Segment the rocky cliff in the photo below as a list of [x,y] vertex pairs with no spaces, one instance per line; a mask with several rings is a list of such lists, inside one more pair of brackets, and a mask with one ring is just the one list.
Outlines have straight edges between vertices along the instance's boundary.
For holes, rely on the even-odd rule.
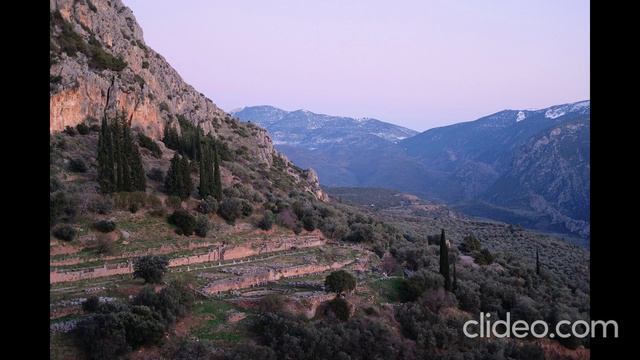
[[279,158],[284,165],[284,171],[295,178],[297,183],[321,199],[327,198],[320,188],[314,171],[299,171],[282,155],[275,151],[270,137],[264,129],[251,124],[243,124],[221,109],[211,100],[186,83],[163,57],[145,44],[142,30],[136,21],[132,11],[119,0],[50,0],[50,132],[57,132],[83,122],[89,124],[96,123],[105,116],[114,116],[116,112],[125,112],[133,128],[157,140],[161,138],[165,127],[175,125],[179,116],[201,127],[204,131],[224,140],[232,150],[242,149],[256,166],[270,168],[274,163],[274,157]]

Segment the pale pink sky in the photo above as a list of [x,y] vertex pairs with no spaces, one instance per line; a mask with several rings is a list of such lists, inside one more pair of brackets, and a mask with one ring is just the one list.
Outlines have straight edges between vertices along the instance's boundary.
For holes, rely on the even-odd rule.
[[168,60],[188,82],[227,111],[243,106],[268,104],[288,110],[305,109],[315,112],[356,117],[372,117],[420,130],[473,119],[504,109],[539,108],[562,103],[589,99],[590,34],[589,17],[589,1],[567,0],[459,0],[425,1],[329,0],[321,1],[279,0],[177,1],[123,0],[133,11],[144,32],[145,41]]

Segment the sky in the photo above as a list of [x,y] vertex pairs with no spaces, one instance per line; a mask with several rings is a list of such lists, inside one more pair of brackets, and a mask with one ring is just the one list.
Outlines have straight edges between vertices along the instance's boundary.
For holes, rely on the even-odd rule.
[[524,1],[502,0],[400,0],[395,2],[378,0],[306,0],[182,0],[123,0],[130,7],[143,30],[145,42],[165,57],[184,79],[226,111],[245,106],[270,105],[287,110],[305,109],[317,113],[355,117],[371,117],[421,131],[431,128],[474,119],[505,109],[532,109],[589,99],[590,89],[590,10],[588,0],[536,0]]

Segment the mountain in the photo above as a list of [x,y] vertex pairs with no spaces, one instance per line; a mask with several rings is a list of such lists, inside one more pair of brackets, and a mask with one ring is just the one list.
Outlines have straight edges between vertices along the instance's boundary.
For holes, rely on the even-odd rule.
[[[375,136],[380,130],[363,132],[354,119],[321,115],[300,111],[290,113],[273,107],[246,108],[234,113],[242,120],[256,122],[267,128],[276,141],[278,149],[302,166],[316,169],[323,185],[334,187],[341,186],[384,187],[412,193],[427,199],[444,202],[457,209],[476,216],[491,218],[543,230],[574,234],[584,238],[589,237],[589,137],[590,100],[536,110],[505,110],[476,120],[428,130],[419,134],[402,138],[392,131],[392,125],[386,126],[386,136]],[[337,139],[331,142],[329,134]],[[350,129],[354,134],[344,133]]]
[[[247,162],[247,167],[269,169],[275,166],[293,178],[295,185],[321,199],[326,197],[319,186],[315,172],[303,171],[274,149],[272,142],[265,129],[252,125],[243,124],[221,109],[211,100],[185,82],[163,57],[145,44],[142,30],[136,21],[132,11],[119,0],[107,1],[92,1],[57,0],[50,2],[50,132],[54,134],[83,123],[89,126],[98,124],[103,117],[113,118],[118,112],[125,112],[133,130],[145,134],[155,140],[161,140],[165,127],[175,127],[181,132],[181,119],[198,126],[225,144],[237,158]],[[249,173],[239,174],[229,169],[235,182],[247,177]]]
[[288,111],[270,106],[250,106],[231,112],[241,120],[255,123],[267,129],[273,138],[274,144],[293,161],[303,167],[310,167],[322,175],[323,185],[334,186],[364,184],[372,175],[366,171],[370,166],[372,156],[383,152],[393,164],[395,155],[397,161],[402,161],[404,154],[395,144],[399,141],[417,134],[416,131],[374,119],[358,119],[318,114],[304,110]]
[[429,130],[399,143],[408,156],[421,165],[438,174],[443,181],[431,180],[419,194],[426,197],[444,201],[470,214],[502,220],[549,231],[569,232],[585,238],[589,236],[589,219],[590,163],[589,153],[590,101],[559,105],[539,110],[505,110],[476,120]]
[[311,150],[331,144],[341,144],[357,142],[365,140],[369,141],[374,137],[394,142],[410,137],[419,132],[375,119],[367,118],[358,119],[318,114],[305,110],[287,111],[270,106],[250,106],[231,112],[236,116],[245,121],[251,121],[269,130],[276,145],[286,145],[306,148]]

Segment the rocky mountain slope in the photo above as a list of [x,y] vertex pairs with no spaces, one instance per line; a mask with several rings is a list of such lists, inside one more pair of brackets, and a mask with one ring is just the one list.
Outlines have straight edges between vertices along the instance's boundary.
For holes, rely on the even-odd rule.
[[404,139],[417,134],[416,131],[375,119],[367,118],[358,119],[318,114],[305,110],[287,111],[270,106],[251,106],[234,111],[233,114],[243,120],[253,122],[267,129],[273,137],[275,145],[287,145],[305,148],[311,150],[331,144],[352,143],[370,139],[376,137],[393,142]]
[[261,111],[236,112],[241,119],[261,123],[272,133],[282,133],[285,141],[277,147],[300,165],[316,169],[325,186],[349,186],[386,187],[416,194],[424,198],[445,202],[467,213],[545,230],[572,233],[584,238],[589,237],[589,131],[590,101],[559,105],[539,110],[505,110],[473,121],[437,128],[400,140],[390,140],[374,136],[353,135],[358,139],[337,141],[322,143],[301,117],[294,118],[303,125],[288,125],[284,130],[279,123],[286,113],[274,108],[260,107]]
[[131,10],[119,0],[78,1],[74,0],[51,0],[50,5],[50,131],[54,133],[79,123],[96,124],[104,116],[113,117],[118,111],[126,113],[133,129],[144,133],[154,139],[160,139],[166,126],[176,126],[178,117],[182,117],[222,140],[234,151],[243,152],[255,167],[263,166],[270,167],[277,161],[284,164],[284,169],[302,187],[321,198],[325,196],[319,186],[314,171],[301,171],[275,150],[270,137],[264,129],[240,123],[222,110],[214,103],[185,82],[163,57],[145,44],[142,30],[136,21]]

